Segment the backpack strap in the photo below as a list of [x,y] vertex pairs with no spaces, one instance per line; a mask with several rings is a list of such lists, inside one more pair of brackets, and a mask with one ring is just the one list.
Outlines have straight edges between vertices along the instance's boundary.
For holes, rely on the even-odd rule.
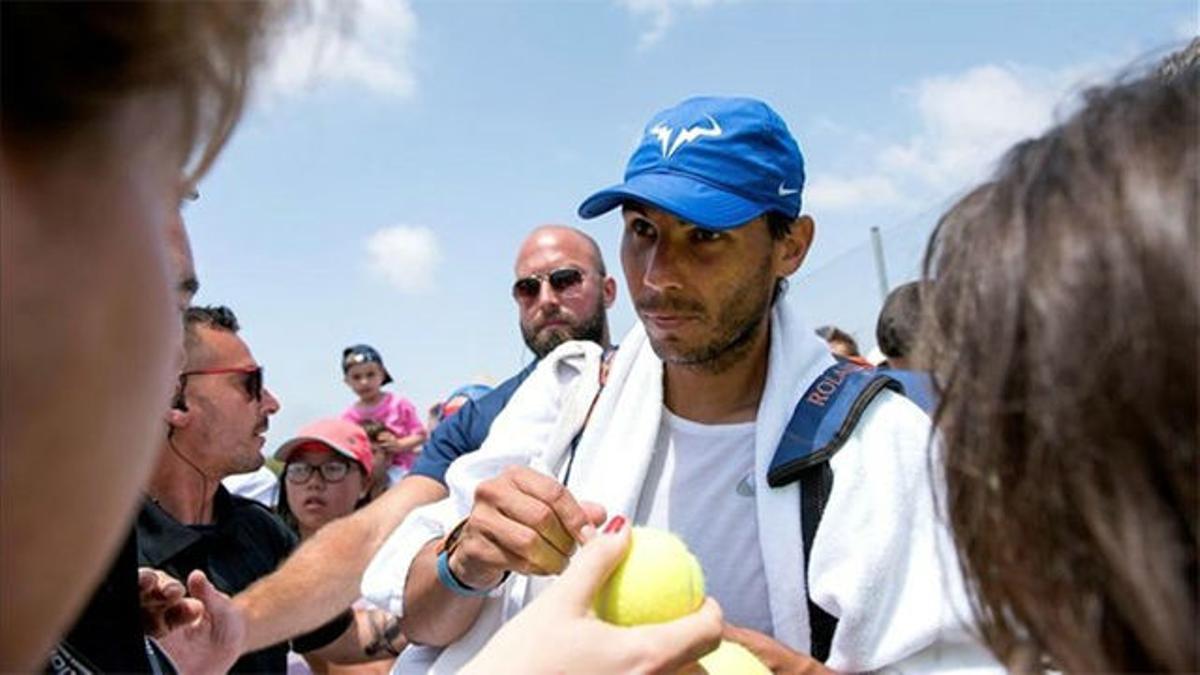
[[807,592],[808,569],[813,540],[831,491],[833,476],[828,462],[823,462],[801,471],[800,478],[801,519],[808,614],[810,625],[810,652],[812,657],[824,663],[829,655],[833,635],[837,626],[838,619],[824,610],[812,600],[811,593]]
[[800,499],[804,570],[810,626],[810,654],[823,663],[828,657],[838,620],[814,602],[808,590],[809,562],[815,536],[832,489],[833,475],[829,461],[850,436],[866,408],[881,391],[888,388],[903,394],[903,386],[885,373],[848,361],[841,360],[818,377],[801,398],[784,432],[768,472],[768,485],[774,488],[798,481],[800,485]]
[[839,361],[815,380],[798,403],[780,441],[768,471],[767,482],[770,487],[781,487],[798,480],[801,471],[811,466],[828,461],[841,447],[855,428],[862,414],[879,392],[887,388],[903,395],[904,387],[885,372],[864,367],[849,361]]

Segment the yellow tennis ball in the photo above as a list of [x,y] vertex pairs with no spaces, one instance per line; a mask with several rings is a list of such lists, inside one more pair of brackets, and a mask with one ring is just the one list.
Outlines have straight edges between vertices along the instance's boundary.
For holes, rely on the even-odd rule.
[[626,556],[599,591],[595,599],[594,608],[598,617],[610,623],[626,626],[665,622],[690,614],[700,607],[705,597],[703,574],[699,563],[679,538],[668,532],[651,528],[637,527],[632,530],[632,540]]
[[752,653],[740,644],[723,639],[717,649],[700,659],[698,664],[710,675],[770,675],[771,671]]

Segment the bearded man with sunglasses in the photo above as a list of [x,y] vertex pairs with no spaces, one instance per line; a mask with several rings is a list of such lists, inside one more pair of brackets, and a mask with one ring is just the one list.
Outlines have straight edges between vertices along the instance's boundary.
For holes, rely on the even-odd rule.
[[520,245],[514,268],[515,278],[511,291],[518,310],[519,324],[524,342],[536,357],[535,361],[478,401],[468,402],[447,422],[436,429],[405,482],[409,490],[420,491],[423,504],[445,497],[444,473],[455,459],[480,447],[489,432],[492,422],[542,358],[564,342],[575,340],[594,342],[607,352],[611,349],[607,312],[616,298],[616,280],[608,276],[599,247],[591,237],[576,229],[559,225],[546,225],[534,229]]
[[[269,418],[281,408],[279,402],[263,384],[263,371],[238,333],[239,326],[234,313],[226,307],[191,307],[185,311],[185,362],[167,418],[168,430],[137,521],[138,558],[140,562],[183,580],[194,570],[202,570],[219,590],[232,595],[274,570],[297,546],[296,536],[272,513],[256,502],[232,495],[220,483],[225,477],[256,470],[265,462],[261,451]],[[343,612],[322,627],[290,641],[290,648],[300,653],[311,652],[336,663],[366,660],[366,645],[373,639],[370,626],[359,627],[352,612]],[[289,643],[281,642],[245,655],[233,667],[232,672],[285,672]]]

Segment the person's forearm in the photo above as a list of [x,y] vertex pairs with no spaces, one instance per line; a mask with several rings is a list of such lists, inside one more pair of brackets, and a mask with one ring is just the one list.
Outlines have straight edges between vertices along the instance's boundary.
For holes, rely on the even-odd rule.
[[371,559],[389,535],[415,507],[443,498],[446,489],[433,479],[418,476],[407,478],[366,507],[350,516],[329,524],[301,546],[276,572],[258,581],[235,598],[234,602],[247,619],[245,651],[254,651],[314,629],[351,605],[360,595],[361,578]]
[[400,622],[403,632],[411,642],[435,646],[445,646],[461,637],[472,626],[483,606],[484,597],[464,597],[457,595],[441,584],[436,574],[436,560],[440,547],[440,540],[434,540],[424,547],[410,566],[404,597],[405,612]]
[[398,452],[410,452],[422,446],[427,439],[427,435],[415,433],[398,439],[395,443]]
[[329,666],[355,664],[379,660],[392,661],[407,645],[407,640],[400,630],[398,617],[379,610],[358,609],[354,612],[355,620],[339,639],[314,652],[306,653],[305,657],[317,656]]

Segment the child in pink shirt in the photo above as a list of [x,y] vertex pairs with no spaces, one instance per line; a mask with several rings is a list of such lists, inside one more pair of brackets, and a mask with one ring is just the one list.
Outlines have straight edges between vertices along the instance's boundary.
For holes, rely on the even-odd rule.
[[345,382],[360,399],[343,413],[342,418],[358,424],[366,420],[375,420],[387,426],[396,436],[393,465],[405,471],[409,470],[427,437],[427,433],[413,404],[405,398],[382,390],[383,386],[393,381],[377,351],[368,345],[360,344],[343,349],[342,362]]

